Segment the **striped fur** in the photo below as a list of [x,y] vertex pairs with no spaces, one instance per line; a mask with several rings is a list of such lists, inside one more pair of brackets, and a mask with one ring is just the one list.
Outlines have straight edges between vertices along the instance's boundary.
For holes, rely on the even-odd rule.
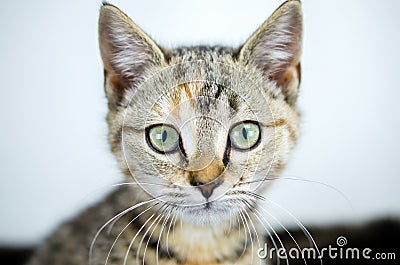
[[[103,201],[63,226],[44,244],[30,264],[83,264],[87,262],[89,248],[92,243],[90,259],[92,265],[111,264],[158,264],[163,265],[194,264],[260,264],[255,251],[264,244],[256,240],[261,232],[259,218],[254,213],[259,199],[271,183],[264,178],[279,173],[284,167],[297,140],[299,132],[299,115],[296,105],[297,92],[300,81],[300,58],[302,31],[301,10],[299,1],[292,0],[285,3],[259,28],[241,48],[235,49],[220,47],[197,46],[166,50],[160,47],[124,14],[114,6],[106,4],[101,8],[99,24],[100,45],[105,71],[105,89],[109,105],[107,120],[109,127],[109,143],[122,171],[130,184],[116,190]],[[168,154],[157,153],[151,148],[145,135],[150,126],[166,123],[180,133],[179,152]],[[259,143],[253,148],[245,151],[236,149],[232,146],[229,134],[232,127],[243,121],[257,122],[261,133]],[[210,189],[200,189],[196,183],[201,183]],[[139,205],[125,213],[133,205]]]

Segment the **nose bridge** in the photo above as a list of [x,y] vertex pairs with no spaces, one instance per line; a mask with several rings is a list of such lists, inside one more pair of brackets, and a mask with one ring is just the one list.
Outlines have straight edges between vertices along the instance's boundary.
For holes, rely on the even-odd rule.
[[181,128],[181,132],[184,136],[183,143],[185,151],[190,161],[195,165],[203,162],[206,160],[210,161],[210,158],[214,158],[216,152],[215,147],[215,134],[213,128],[204,128],[204,122],[202,122],[200,118],[195,118],[186,122]]
[[188,163],[185,169],[191,185],[198,186],[212,182],[222,174],[225,169],[223,161],[223,151],[221,152],[220,144],[218,144],[218,134],[219,124],[213,119],[206,117],[195,117],[197,118],[187,122],[186,126],[191,129],[192,135],[188,150],[185,150],[188,158]]
[[204,168],[208,165],[218,156],[215,147],[214,139],[208,135],[197,134],[196,139],[193,143],[192,149],[188,152],[189,162],[188,170],[192,170],[197,171]]

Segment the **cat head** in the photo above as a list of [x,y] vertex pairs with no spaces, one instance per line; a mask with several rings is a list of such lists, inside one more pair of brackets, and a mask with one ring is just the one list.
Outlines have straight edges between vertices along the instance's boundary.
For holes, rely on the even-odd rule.
[[99,23],[100,48],[105,72],[105,88],[109,109],[107,119],[109,127],[109,140],[111,148],[127,178],[138,183],[146,193],[158,198],[174,211],[180,211],[181,218],[199,224],[218,223],[255,204],[258,195],[269,185],[268,177],[276,175],[285,165],[299,133],[299,118],[296,101],[300,79],[300,60],[302,33],[302,17],[300,1],[288,1],[279,7],[273,14],[248,40],[244,45],[236,49],[203,46],[166,50],[158,45],[122,12],[114,6],[105,3],[101,9]]

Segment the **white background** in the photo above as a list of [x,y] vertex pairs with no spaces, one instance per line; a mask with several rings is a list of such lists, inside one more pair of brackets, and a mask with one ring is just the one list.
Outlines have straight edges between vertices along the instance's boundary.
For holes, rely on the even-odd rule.
[[[0,243],[15,244],[32,244],[44,237],[60,222],[102,197],[121,177],[107,144],[105,123],[106,103],[103,93],[103,74],[97,40],[97,19],[100,2],[71,0],[65,1],[44,0],[28,1],[16,0],[3,3],[0,12],[0,125]],[[302,135],[289,167],[267,196],[285,207],[306,224],[315,225],[365,221],[390,216],[398,218],[400,213],[399,174],[400,87],[399,74],[400,50],[400,2],[395,0],[377,1],[303,0],[305,31],[303,59],[303,79],[299,101],[302,114]],[[172,47],[182,44],[218,44],[238,46],[283,2],[278,0],[240,1],[177,1],[116,1],[112,1],[163,46]]]

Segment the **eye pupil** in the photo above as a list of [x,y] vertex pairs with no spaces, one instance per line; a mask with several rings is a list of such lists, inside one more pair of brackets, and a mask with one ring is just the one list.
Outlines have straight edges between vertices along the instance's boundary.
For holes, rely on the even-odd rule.
[[249,150],[257,145],[257,144],[260,140],[260,128],[257,122],[253,121],[245,121],[235,125],[231,128],[229,133],[230,141],[233,147],[240,150]]
[[159,125],[154,125],[150,127],[145,129],[145,135],[147,142],[156,152],[164,154],[168,153],[172,153],[179,150],[180,136],[176,129],[171,126],[163,124],[157,124]]
[[167,138],[167,132],[165,129],[162,134],[162,141],[165,142]]
[[244,139],[247,140],[247,129],[243,127],[242,132]]

